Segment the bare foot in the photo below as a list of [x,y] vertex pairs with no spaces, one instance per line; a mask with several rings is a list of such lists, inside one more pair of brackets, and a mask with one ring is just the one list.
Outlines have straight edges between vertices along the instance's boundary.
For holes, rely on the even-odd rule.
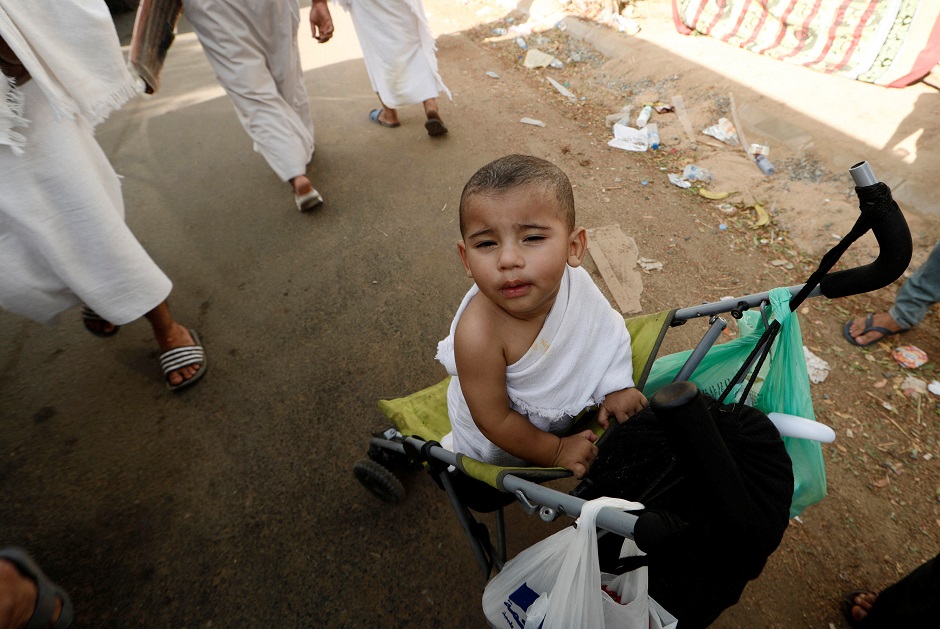
[[[32,618],[35,611],[38,597],[38,588],[36,582],[20,573],[16,566],[9,561],[0,559],[0,627],[25,627]],[[63,608],[63,601],[56,595],[54,609],[48,626],[53,626],[60,616]]]
[[896,322],[888,312],[873,314],[869,323],[866,317],[856,318],[852,322],[849,328],[849,333],[855,340],[858,345],[865,346],[870,345],[878,341],[887,336],[884,332],[874,329],[864,332],[868,328],[882,328],[891,332],[899,332],[903,330],[902,326]]
[[304,175],[300,175],[293,178],[290,182],[293,188],[295,195],[300,196],[310,193],[313,189],[311,181]]
[[[156,336],[162,354],[172,349],[188,346],[192,346],[197,344],[188,330],[184,327],[174,322],[167,333]],[[171,386],[175,386],[194,377],[198,371],[202,368],[202,364],[195,364],[186,366],[171,372],[167,376],[167,380]]]
[[425,128],[430,137],[439,137],[448,133],[447,127],[441,119],[437,104],[436,99],[432,98],[424,101],[423,104],[426,116]]
[[853,600],[854,605],[851,607],[850,614],[853,619],[857,622],[861,622],[868,616],[877,597],[877,593],[865,592],[855,596]]
[[387,107],[383,106],[377,117],[380,122],[389,125],[396,125],[400,124],[396,110]]
[[119,327],[105,320],[97,320],[85,319],[83,322],[86,329],[93,334],[100,336],[112,336]]

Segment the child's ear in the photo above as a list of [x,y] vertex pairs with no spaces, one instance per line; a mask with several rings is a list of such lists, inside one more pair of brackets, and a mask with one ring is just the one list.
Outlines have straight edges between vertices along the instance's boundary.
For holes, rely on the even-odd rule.
[[586,252],[587,242],[587,235],[586,231],[583,227],[579,227],[570,233],[569,240],[568,265],[572,267],[576,267],[580,266]]
[[466,273],[469,278],[473,279],[473,276],[467,260],[467,254],[465,244],[463,240],[458,240],[457,245],[458,253],[460,257]]

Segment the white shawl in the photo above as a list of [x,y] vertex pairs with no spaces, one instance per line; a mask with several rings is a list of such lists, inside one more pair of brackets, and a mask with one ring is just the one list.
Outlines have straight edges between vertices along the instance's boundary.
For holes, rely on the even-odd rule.
[[[59,118],[83,117],[93,128],[143,89],[142,81],[130,74],[123,56],[110,12],[103,0],[0,0],[0,35],[13,51],[49,100]],[[10,145],[17,154],[21,153],[25,138],[14,129],[29,124],[22,116],[22,99],[9,81],[0,80],[0,144]]]
[[[506,369],[507,391],[512,407],[542,429],[556,431],[556,421],[572,418],[585,408],[601,403],[608,393],[634,386],[630,337],[622,316],[615,311],[584,269],[567,267],[557,297],[540,333],[525,355]],[[465,446],[468,438],[474,442],[484,438],[473,422],[459,386],[454,351],[454,334],[460,317],[479,289],[474,284],[461,303],[450,329],[450,335],[439,343],[437,358],[453,378],[448,398],[455,448],[472,456],[481,454],[477,448]]]

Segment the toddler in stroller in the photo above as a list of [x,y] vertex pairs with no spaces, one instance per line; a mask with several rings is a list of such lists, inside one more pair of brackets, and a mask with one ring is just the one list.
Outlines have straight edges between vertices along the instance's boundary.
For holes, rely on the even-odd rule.
[[[776,320],[767,326],[754,350],[719,400],[704,397],[688,380],[696,366],[696,353],[707,351],[717,334],[708,334],[673,384],[662,387],[645,410],[642,389],[658,344],[670,323],[708,314],[705,307],[684,315],[674,311],[659,319],[654,343],[643,341],[645,356],[633,351],[633,372],[637,374],[637,388],[623,363],[610,358],[583,386],[587,407],[614,392],[614,403],[594,413],[595,426],[591,434],[575,429],[569,450],[562,439],[534,428],[521,414],[543,415],[538,399],[515,398],[509,371],[528,352],[555,349],[555,338],[541,338],[554,304],[568,296],[560,289],[552,291],[553,281],[564,287],[583,244],[572,223],[564,225],[562,247],[552,248],[556,279],[529,290],[524,282],[509,281],[479,290],[487,299],[476,299],[474,290],[465,298],[448,339],[439,347],[439,356],[454,376],[446,394],[454,431],[453,454],[431,442],[390,433],[372,440],[374,446],[404,454],[410,462],[424,461],[449,495],[486,573],[501,566],[504,548],[496,558],[466,509],[489,511],[515,499],[541,509],[546,520],[560,511],[575,516],[580,506],[569,498],[550,496],[533,505],[530,498],[544,488],[513,478],[518,474],[540,481],[561,477],[565,470],[534,468],[495,468],[462,453],[472,448],[479,459],[486,458],[487,443],[494,442],[494,461],[512,464],[521,459],[543,465],[561,465],[585,480],[573,493],[577,500],[604,495],[644,501],[646,509],[622,528],[620,523],[606,528],[632,537],[649,556],[651,594],[688,626],[706,626],[736,600],[748,580],[757,576],[787,527],[794,482],[790,459],[779,433],[766,414],[742,404],[724,405],[722,400],[745,373],[757,374],[781,324]],[[460,322],[471,305],[493,307],[487,289],[505,301],[521,295],[522,312],[536,312],[541,323],[521,346],[507,345],[491,326],[470,327],[470,348],[490,340],[502,351],[468,361],[461,360]],[[535,243],[543,243],[545,222],[534,218],[558,206],[522,187],[528,193],[502,199],[504,209],[510,208],[507,198],[528,207],[530,215],[465,230],[460,253],[469,274],[480,283],[472,255],[486,256],[495,251],[503,256],[500,226],[516,228],[507,246],[540,250],[540,244],[526,244],[526,228],[533,231]],[[840,254],[860,233],[844,238],[841,251],[830,252],[808,283],[787,292],[790,309],[822,286],[822,294],[833,297],[872,290],[891,282],[907,267],[902,255],[877,260],[870,268],[826,275]],[[858,187],[866,223],[885,223],[901,216],[882,209],[894,205],[884,185],[872,181]],[[612,535],[601,539],[602,570],[631,569],[630,565],[618,565],[619,539]],[[451,403],[454,390],[466,397],[466,411],[479,434],[460,435],[453,416],[463,399]],[[621,353],[635,348],[639,336],[618,336],[604,330],[600,338]],[[766,294],[715,305],[718,312],[739,312],[767,300]],[[366,473],[357,463],[357,475],[371,490],[388,483]],[[583,364],[568,364],[567,378],[581,382]],[[562,404],[564,429],[580,424]],[[503,160],[545,168],[539,162],[513,155]],[[551,393],[569,384],[563,377],[544,390]],[[718,496],[717,506],[702,504],[704,495]],[[480,493],[481,479],[500,492]],[[495,428],[477,414],[489,412],[495,416]],[[520,443],[532,428],[540,433],[529,443]],[[509,498],[489,505],[485,501],[495,493]],[[499,423],[511,415],[516,434]],[[600,308],[586,323],[604,319]],[[628,393],[629,403],[621,405],[617,393]],[[605,433],[611,413],[619,422]],[[456,357],[448,356],[456,332]],[[604,382],[612,364],[613,382]],[[910,254],[910,234],[906,234],[907,258]],[[403,434],[413,433],[396,421]],[[865,223],[854,230],[868,231]]]
[[605,428],[611,415],[621,422],[638,412],[648,401],[633,383],[629,333],[619,316],[580,265],[586,250],[586,230],[575,225],[574,195],[569,180],[557,166],[536,157],[511,154],[483,166],[467,183],[460,198],[459,219],[462,238],[457,247],[468,276],[475,282],[458,309],[448,337],[439,344],[437,356],[452,377],[447,394],[452,432],[442,445],[489,463],[507,466],[529,463],[545,467],[564,467],[580,478],[587,472],[597,453],[596,436],[590,429],[568,435],[574,419],[584,408],[599,404],[598,421]]

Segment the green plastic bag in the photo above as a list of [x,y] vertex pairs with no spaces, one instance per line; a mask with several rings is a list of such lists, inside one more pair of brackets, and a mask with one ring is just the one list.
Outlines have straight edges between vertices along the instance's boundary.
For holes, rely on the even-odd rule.
[[[796,314],[789,311],[791,293],[786,287],[770,291],[770,316],[779,320],[781,327],[746,402],[765,413],[780,412],[815,420],[799,322]],[[766,328],[759,312],[748,310],[739,322],[740,337],[710,349],[690,379],[706,394],[719,398],[746,360]],[[794,491],[789,517],[798,516],[806,507],[822,500],[827,491],[825,470],[820,443],[803,439],[782,437],[792,462],[794,478]],[[656,359],[644,390],[647,398],[672,381],[690,354],[691,350]],[[726,400],[726,404],[737,401],[744,384],[738,384]]]

